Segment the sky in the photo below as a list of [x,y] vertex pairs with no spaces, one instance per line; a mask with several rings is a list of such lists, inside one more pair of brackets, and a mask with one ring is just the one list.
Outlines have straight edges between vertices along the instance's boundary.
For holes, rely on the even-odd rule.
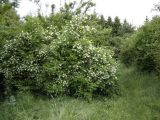
[[[138,26],[136,27],[143,25],[143,24],[147,15],[150,20],[154,15],[159,14],[153,11],[152,12],[153,6],[154,4],[160,2],[160,0],[91,0],[93,1],[97,4],[96,5],[95,9],[97,13],[102,14],[107,18],[109,16],[111,16],[113,19],[116,15],[117,16],[121,19],[122,22],[125,19],[135,26]],[[37,11],[36,13],[38,7],[34,3],[29,0],[21,0],[19,8],[17,9],[18,13],[21,17],[23,17],[27,15],[36,15]],[[74,0],[41,0],[41,3],[44,16],[45,15],[51,12],[50,5],[54,3],[57,7],[55,8],[58,9],[60,5],[62,5],[65,1],[69,2]],[[77,1],[79,0],[75,0]],[[47,8],[49,9],[46,9]]]

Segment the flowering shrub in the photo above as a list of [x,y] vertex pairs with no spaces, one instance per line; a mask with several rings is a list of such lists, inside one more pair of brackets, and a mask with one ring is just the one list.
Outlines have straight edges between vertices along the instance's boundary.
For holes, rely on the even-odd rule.
[[113,53],[109,48],[105,47],[95,47],[91,38],[91,34],[96,34],[98,31],[90,26],[84,24],[86,19],[76,16],[69,22],[59,30],[56,29],[56,26],[50,26],[45,29],[38,29],[38,33],[34,29],[34,32],[23,32],[14,39],[10,41],[6,42],[3,53],[1,53],[1,64],[3,73],[5,73],[5,77],[9,82],[7,83],[12,83],[15,87],[19,89],[24,88],[34,91],[53,96],[64,95],[64,94],[77,97],[81,97],[90,98],[94,95],[111,95],[116,92],[117,88],[116,75],[116,71],[117,67],[116,63],[112,57]]
[[[0,54],[1,54],[0,60],[0,64],[2,73],[4,73],[6,81],[5,82],[7,87],[14,86],[14,88],[23,89],[32,89],[31,85],[32,86],[35,86],[35,80],[38,74],[39,74],[43,71],[41,65],[42,67],[43,63],[47,60],[47,54],[46,47],[50,42],[52,36],[56,36],[53,33],[56,28],[52,30],[52,34],[47,30],[49,29],[44,30],[44,28],[40,25],[36,24],[36,23],[33,18],[32,26],[31,24],[30,27],[33,27],[28,30],[25,26],[25,29],[21,33],[17,35],[14,39],[5,41],[5,43]],[[48,34],[50,34],[50,37],[48,37]],[[30,20],[29,23],[31,23]],[[25,23],[28,24],[28,23],[29,22]]]
[[93,46],[92,41],[91,39],[90,41],[90,34],[96,34],[97,30],[88,26],[84,26],[85,19],[81,19],[77,17],[78,18],[73,18],[73,20],[65,26],[62,29],[57,37],[57,39],[50,44],[51,51],[52,57],[53,55],[52,60],[51,60],[44,64],[44,67],[45,71],[50,71],[46,72],[49,77],[48,73],[51,75],[50,79],[50,83],[46,84],[47,89],[45,90],[47,90],[49,85],[49,87],[51,92],[55,92],[54,91],[53,89],[57,90],[57,88],[51,83],[56,82],[57,86],[61,85],[61,91],[62,91],[67,94],[80,97],[85,97],[92,96],[94,92],[94,94],[108,95],[112,93],[113,92],[116,85],[116,64],[114,60],[112,58],[112,51],[106,48]]

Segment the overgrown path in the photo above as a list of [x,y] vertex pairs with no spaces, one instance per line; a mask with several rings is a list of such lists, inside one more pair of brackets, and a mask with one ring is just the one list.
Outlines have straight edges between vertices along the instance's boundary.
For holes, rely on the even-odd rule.
[[[138,72],[133,68],[123,68],[121,73],[120,74],[120,81],[122,88],[123,94],[121,98],[116,101],[115,101],[114,105],[116,106],[112,107],[113,111],[111,109],[110,112],[113,113],[118,113],[118,115],[116,115],[117,119],[118,120],[142,120],[159,120],[160,118],[160,78],[153,74],[142,73]],[[116,119],[114,116],[113,118],[116,120]]]
[[122,90],[122,96],[110,99],[100,100],[94,100],[89,103],[83,100],[67,98],[57,98],[52,100],[40,99],[39,98],[35,99],[30,95],[26,95],[20,96],[17,102],[16,106],[5,104],[0,105],[0,120],[160,120],[160,78],[159,78],[152,74],[148,74],[137,72],[132,68],[127,68],[123,67],[120,71],[119,80]]

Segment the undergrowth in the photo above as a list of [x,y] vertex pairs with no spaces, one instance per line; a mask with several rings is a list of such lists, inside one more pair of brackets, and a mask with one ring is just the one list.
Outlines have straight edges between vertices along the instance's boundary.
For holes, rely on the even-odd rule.
[[159,120],[160,118],[160,83],[159,79],[156,75],[136,72],[134,68],[126,68],[122,67],[120,71],[119,80],[121,87],[122,92],[122,96],[114,98],[109,99],[107,98],[102,100],[98,99],[94,99],[93,101],[89,102],[83,100],[64,97],[55,98],[51,99],[36,98],[28,94],[24,94],[18,95],[14,103],[14,97],[7,101],[0,104],[0,120]]

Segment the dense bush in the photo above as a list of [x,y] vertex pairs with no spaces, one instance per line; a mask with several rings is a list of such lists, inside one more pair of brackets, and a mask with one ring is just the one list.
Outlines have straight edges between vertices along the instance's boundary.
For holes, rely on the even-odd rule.
[[159,72],[160,70],[160,28],[160,18],[158,17],[154,17],[153,20],[147,23],[139,29],[135,35],[131,37],[130,41],[134,42],[129,49],[124,52],[124,58],[130,58],[127,60],[134,60],[134,61],[137,65],[138,68],[145,71],[150,71],[148,72],[154,71]]
[[158,17],[156,18],[153,19],[153,20],[142,27],[139,32],[140,32],[137,37],[137,41],[136,45],[137,55],[138,56],[136,60],[138,65],[141,69],[149,71],[159,71],[159,67],[160,59],[159,60],[160,52],[160,22],[160,18]]
[[13,39],[6,42],[1,53],[1,58],[0,56],[1,64],[1,69],[4,74],[6,81],[6,86],[10,87],[8,89],[27,90],[34,91],[51,96],[65,95],[69,95],[77,97],[81,97],[90,98],[94,95],[111,95],[116,92],[117,88],[116,75],[116,63],[112,57],[113,53],[109,48],[105,47],[94,47],[91,35],[99,33],[96,29],[91,27],[92,26],[85,25],[87,19],[76,16],[64,26],[59,31],[56,26],[51,25],[44,29],[41,24],[38,24],[36,18],[33,23],[32,20],[26,21],[25,25],[28,22],[34,25],[30,25],[30,29],[25,29],[18,35]]
[[[5,0],[6,1],[2,0],[0,2],[0,53],[3,51],[3,47],[6,41],[7,41],[14,38],[14,36],[18,34],[21,29],[21,22],[19,21],[19,17],[16,13],[16,10],[15,10],[13,5],[9,2],[11,1]],[[5,81],[4,80],[4,76],[0,65],[0,98],[4,96],[4,91],[5,87],[4,85]],[[0,62],[2,62],[1,60]]]
[[121,45],[120,50],[121,48],[120,54],[120,58],[123,63],[127,66],[129,66],[135,64],[136,54],[135,49],[136,39],[137,33],[135,33],[131,36],[127,37],[121,42]]

